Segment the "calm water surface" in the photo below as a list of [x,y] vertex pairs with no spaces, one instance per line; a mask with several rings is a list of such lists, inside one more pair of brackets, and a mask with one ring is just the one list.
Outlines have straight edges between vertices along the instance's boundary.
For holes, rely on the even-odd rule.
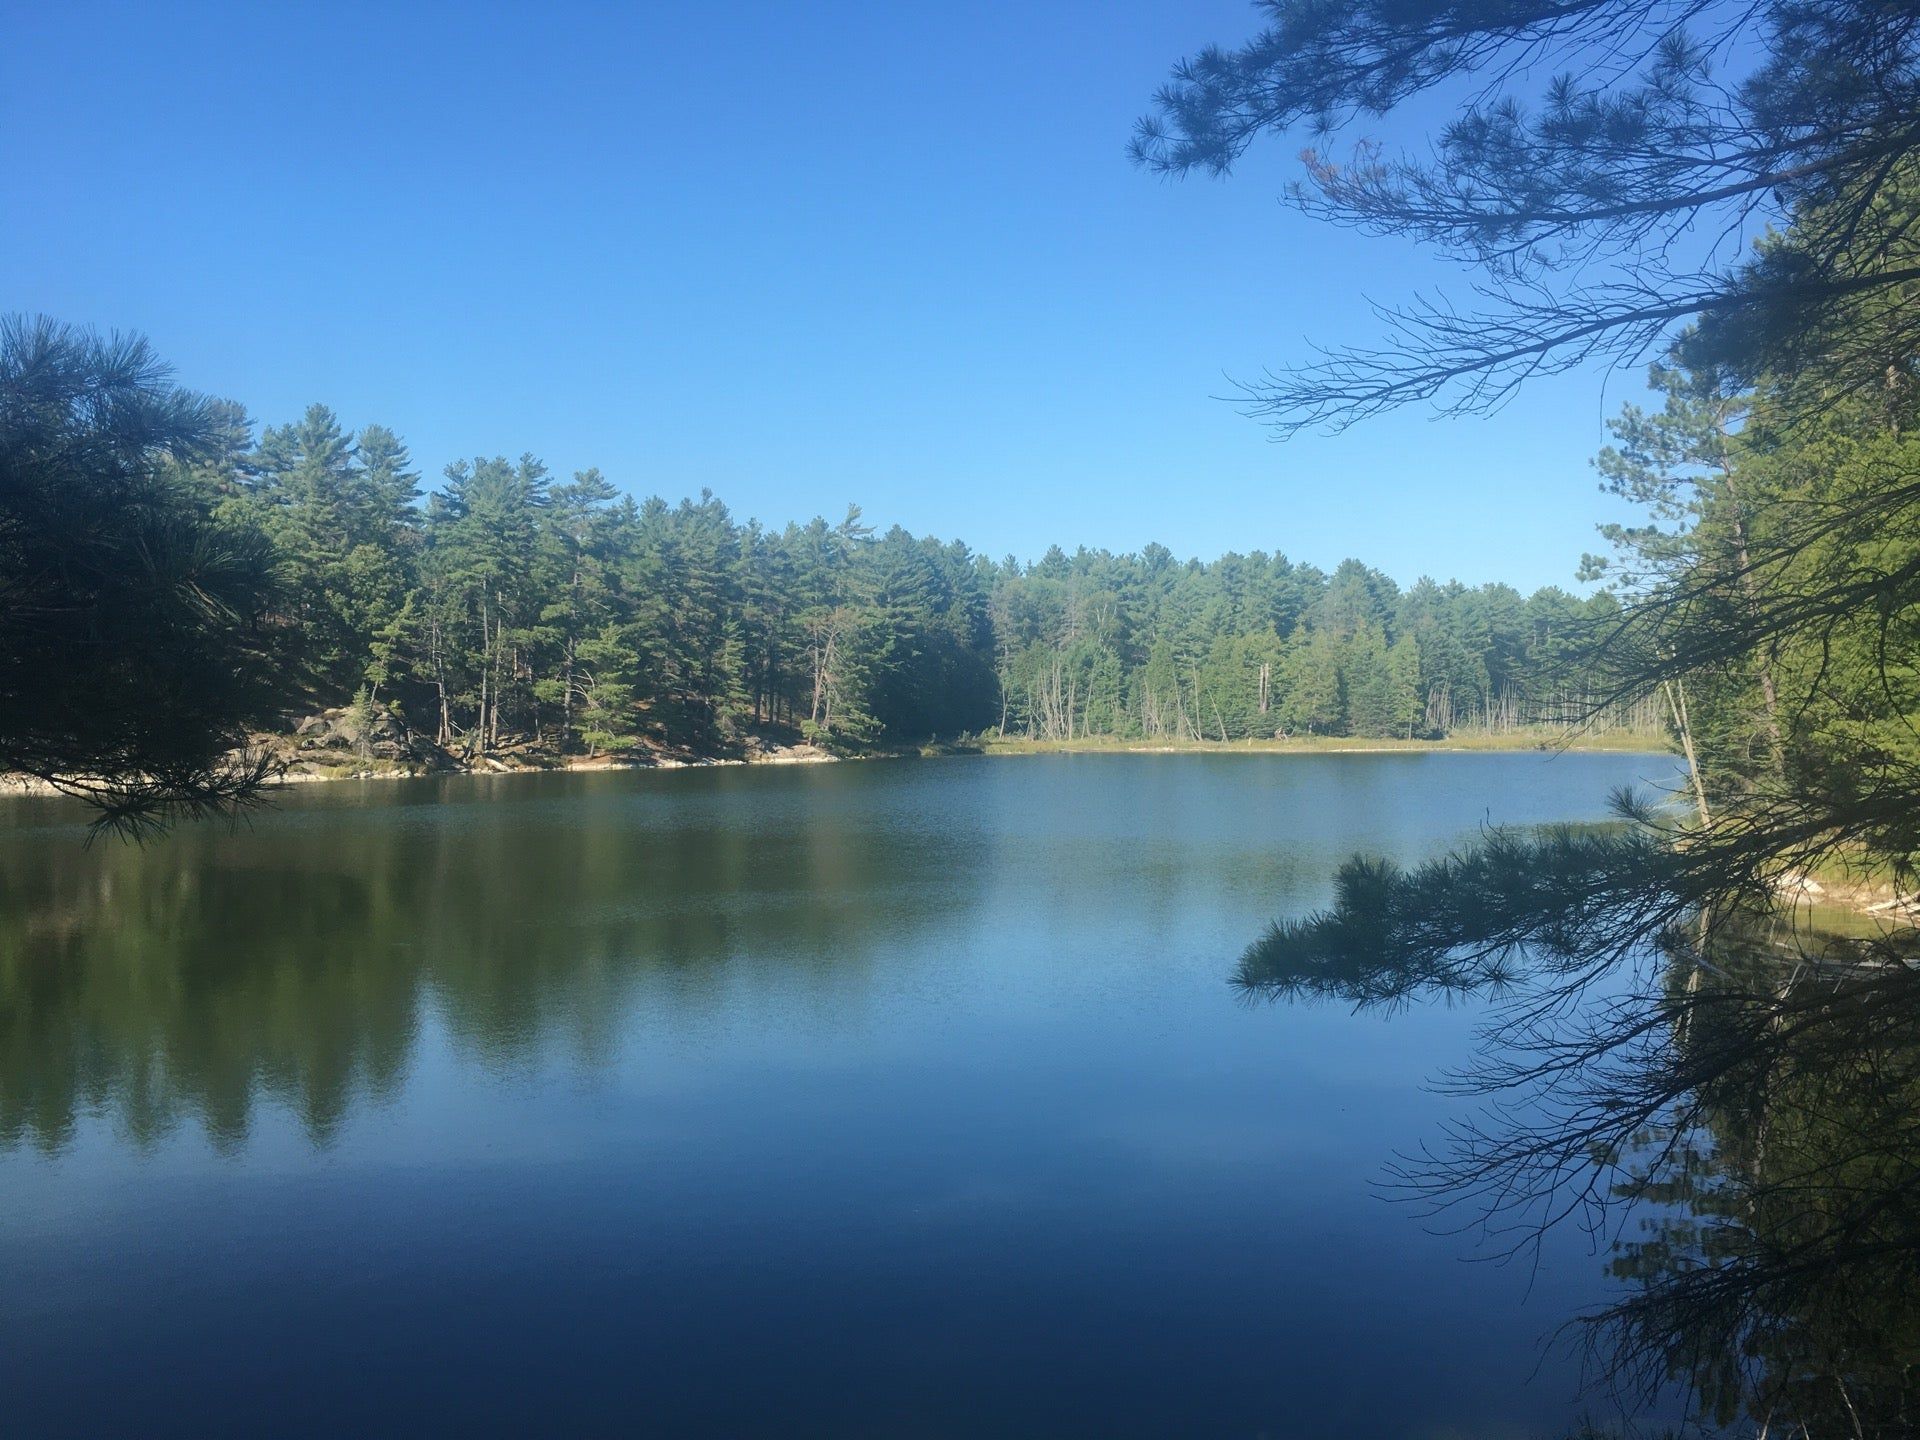
[[1563,1430],[1580,1412],[1576,1362],[1539,1344],[1572,1311],[1605,1295],[1601,1261],[1570,1236],[1533,1269],[1466,1263],[1470,1241],[1436,1233],[1374,1192],[1389,1153],[1431,1137],[1447,1106],[1421,1083],[1464,1053],[1475,1016],[1458,1008],[1358,1019],[1335,1007],[1246,1008],[1225,984],[1234,957],[1269,919],[1326,901],[1333,866],[1356,848],[1415,860],[1496,824],[1600,818],[1612,786],[1675,776],[1665,757],[1617,755],[1019,758],[313,787],[237,832],[191,826],[147,850],[84,842],[74,810],[22,799],[0,806],[0,1421],[5,1434],[518,1433],[548,1429],[710,1436],[1522,1436]]

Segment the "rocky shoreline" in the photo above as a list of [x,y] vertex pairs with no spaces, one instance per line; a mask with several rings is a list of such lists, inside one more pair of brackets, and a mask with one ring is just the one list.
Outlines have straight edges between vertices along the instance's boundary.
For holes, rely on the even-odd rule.
[[346,779],[394,779],[457,774],[495,775],[642,769],[663,769],[721,765],[826,763],[841,758],[810,743],[777,735],[747,734],[723,752],[714,753],[647,742],[617,754],[567,755],[552,745],[520,736],[482,752],[468,753],[443,746],[412,730],[391,710],[339,707],[292,720],[287,731],[253,736],[253,746],[274,756],[281,765],[280,783],[297,784]]
[[[646,742],[618,754],[565,754],[553,746],[519,737],[484,752],[469,754],[442,746],[412,730],[391,710],[339,707],[301,716],[289,716],[282,730],[258,732],[248,738],[251,751],[271,756],[278,768],[274,784],[288,786],[351,780],[396,780],[455,775],[510,775],[670,769],[751,764],[783,765],[829,763],[844,758],[802,740],[778,734],[747,734],[719,754]],[[23,775],[0,775],[0,793],[51,797],[64,793],[47,781]]]

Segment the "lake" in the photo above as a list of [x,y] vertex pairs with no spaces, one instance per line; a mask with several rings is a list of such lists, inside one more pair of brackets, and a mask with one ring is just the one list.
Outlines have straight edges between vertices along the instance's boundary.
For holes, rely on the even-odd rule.
[[303,788],[237,829],[192,824],[145,848],[86,842],[81,813],[63,802],[12,798],[0,809],[0,1426],[9,1434],[613,1433],[716,1436],[1521,1436],[1565,1431],[1583,1411],[1577,1358],[1541,1342],[1607,1290],[1604,1262],[1579,1235],[1554,1236],[1536,1265],[1476,1263],[1473,1236],[1440,1233],[1378,1192],[1390,1156],[1434,1138],[1453,1105],[1424,1084],[1468,1052],[1476,1011],[1438,1006],[1357,1018],[1338,1006],[1247,1006],[1226,983],[1236,956],[1270,919],[1324,903],[1335,865],[1352,850],[1423,859],[1493,824],[1601,819],[1614,786],[1678,778],[1663,755],[1052,756],[360,783]]

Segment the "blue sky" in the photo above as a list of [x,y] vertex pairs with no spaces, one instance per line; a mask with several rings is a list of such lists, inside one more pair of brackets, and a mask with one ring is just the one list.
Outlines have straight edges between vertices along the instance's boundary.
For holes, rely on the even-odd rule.
[[869,519],[1030,558],[1054,542],[1131,550],[1157,539],[1184,557],[1264,547],[1325,566],[1355,554],[1395,575],[1566,584],[1608,506],[1587,463],[1635,376],[1588,373],[1538,383],[1494,418],[1436,421],[1418,411],[1280,445],[1216,396],[1318,341],[1371,336],[1366,301],[1463,282],[1406,246],[1316,227],[1278,204],[1294,147],[1270,143],[1231,181],[1162,182],[1128,166],[1128,129],[1176,57],[1254,28],[1243,0],[684,5],[102,5],[0,0],[0,170],[8,220],[0,230],[0,307],[147,333],[190,386],[241,400],[259,422],[281,422],[321,399],[355,427],[375,420],[397,428],[430,478],[457,456],[534,451],[560,475],[593,464],[636,494],[715,491],[739,513],[778,523],[861,503]]

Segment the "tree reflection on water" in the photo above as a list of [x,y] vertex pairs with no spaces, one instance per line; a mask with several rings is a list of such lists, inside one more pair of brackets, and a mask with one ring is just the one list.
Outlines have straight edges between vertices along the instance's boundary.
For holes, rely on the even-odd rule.
[[[1481,1048],[1444,1086],[1471,1103],[1439,1144],[1392,1167],[1395,1193],[1444,1210],[1467,1209],[1497,1251],[1524,1252],[1560,1224],[1582,1225],[1607,1246],[1620,1297],[1567,1327],[1587,1353],[1596,1385],[1644,1415],[1680,1390],[1687,1434],[1900,1436],[1920,1430],[1920,972],[1920,933],[1902,923],[1854,925],[1851,936],[1813,931],[1794,910],[1677,924],[1660,950],[1586,964],[1602,914],[1588,912],[1581,942],[1531,955],[1502,944],[1468,956],[1438,943],[1421,972],[1379,958],[1408,951],[1404,935],[1369,937],[1361,895],[1372,873],[1359,861],[1346,873],[1338,923],[1308,921],[1251,950],[1238,978],[1249,995],[1339,999],[1363,1008],[1399,1005],[1436,994],[1492,997]],[[1557,838],[1572,857],[1590,838],[1570,833]]]

